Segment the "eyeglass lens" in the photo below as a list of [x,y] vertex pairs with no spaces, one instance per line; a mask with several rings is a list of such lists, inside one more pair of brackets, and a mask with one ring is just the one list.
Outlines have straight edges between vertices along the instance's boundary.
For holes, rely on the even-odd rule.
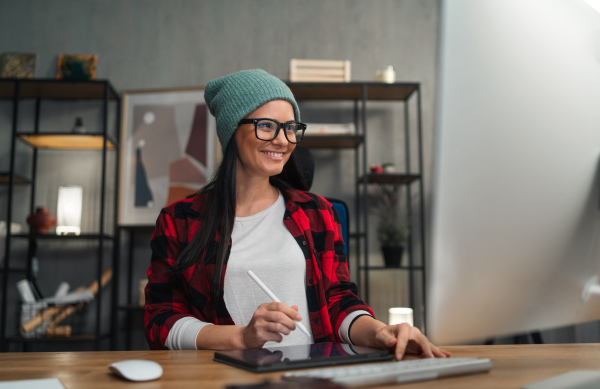
[[[278,122],[267,119],[263,119],[256,122],[256,134],[258,139],[266,141],[274,140],[277,135],[280,125]],[[298,143],[302,140],[303,134],[303,126],[301,123],[293,122],[282,123],[282,124],[287,140],[292,143]]]

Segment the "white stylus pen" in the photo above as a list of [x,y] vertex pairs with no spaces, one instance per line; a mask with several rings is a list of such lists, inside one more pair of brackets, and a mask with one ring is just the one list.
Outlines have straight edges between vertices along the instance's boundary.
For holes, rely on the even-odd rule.
[[[274,302],[281,302],[273,293],[255,274],[252,270],[248,270],[248,274],[257,284]],[[296,326],[309,337],[311,336],[308,331],[302,324],[301,322],[296,321]]]

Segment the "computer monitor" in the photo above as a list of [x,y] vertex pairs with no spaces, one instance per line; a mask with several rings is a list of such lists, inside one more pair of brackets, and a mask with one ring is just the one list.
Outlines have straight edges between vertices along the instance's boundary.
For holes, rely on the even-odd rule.
[[582,292],[587,281],[600,272],[600,14],[583,1],[553,0],[505,0],[499,1],[453,0],[441,4],[440,52],[438,103],[431,228],[428,262],[426,333],[437,344],[459,344],[553,328],[600,319],[600,296],[591,296],[587,302],[582,301]]

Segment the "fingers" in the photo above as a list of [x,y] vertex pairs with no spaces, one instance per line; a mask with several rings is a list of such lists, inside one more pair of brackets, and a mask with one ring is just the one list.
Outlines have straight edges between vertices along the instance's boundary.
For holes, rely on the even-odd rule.
[[429,341],[422,334],[418,328],[414,327],[407,323],[403,323],[396,326],[398,328],[397,337],[397,341],[395,349],[395,359],[401,360],[406,352],[412,351],[413,349],[420,350],[423,355],[427,357],[433,357],[429,343]]
[[283,340],[283,336],[276,332],[267,331],[259,326],[255,326],[251,323],[245,327],[242,333],[242,337],[243,343],[246,349],[252,349],[259,348],[263,347],[266,342],[271,341],[280,342]]
[[291,331],[296,330],[295,320],[300,322],[301,318],[297,311],[297,307],[290,307],[285,304],[278,302],[262,304],[258,307],[249,323],[245,328],[243,332],[243,341],[247,348],[260,348],[268,341],[280,342],[284,339],[282,335],[289,335]]
[[451,353],[441,349],[432,344],[424,334],[416,327],[414,327],[407,323],[383,327],[376,336],[381,344],[385,347],[393,351],[396,360],[401,360],[405,354],[421,354],[426,357],[431,358],[435,357],[440,358],[450,357]]
[[296,321],[301,321],[302,317],[299,315],[297,306],[293,306],[291,307],[283,303],[279,302],[271,302],[273,303],[260,304],[259,309],[262,307],[269,311],[276,311],[281,312],[288,316],[291,320]]

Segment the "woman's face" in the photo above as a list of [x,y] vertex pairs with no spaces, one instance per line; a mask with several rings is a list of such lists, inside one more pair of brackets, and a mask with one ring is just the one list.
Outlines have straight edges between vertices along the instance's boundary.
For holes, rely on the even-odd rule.
[[[295,144],[289,143],[285,136],[283,128],[280,130],[276,138],[270,141],[259,140],[255,135],[255,125],[252,123],[240,125],[236,131],[235,136],[238,151],[237,164],[236,169],[239,178],[267,178],[279,174],[295,148]],[[266,103],[245,117],[248,119],[261,118],[266,118],[273,119],[281,123],[289,121],[295,120],[293,107],[288,101],[282,100],[274,100]]]

